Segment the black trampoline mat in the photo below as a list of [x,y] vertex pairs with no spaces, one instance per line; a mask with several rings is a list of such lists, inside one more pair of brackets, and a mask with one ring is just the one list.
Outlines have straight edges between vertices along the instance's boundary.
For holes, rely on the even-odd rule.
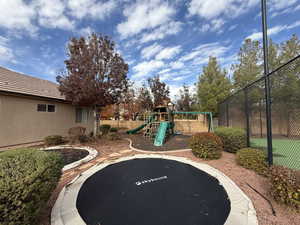
[[225,223],[230,211],[230,201],[226,192],[222,185],[220,185],[217,179],[202,171],[190,165],[171,160],[155,158],[145,158],[125,161],[110,165],[97,172],[85,181],[80,190],[77,199],[76,205],[79,213],[83,220],[89,225],[220,225]]

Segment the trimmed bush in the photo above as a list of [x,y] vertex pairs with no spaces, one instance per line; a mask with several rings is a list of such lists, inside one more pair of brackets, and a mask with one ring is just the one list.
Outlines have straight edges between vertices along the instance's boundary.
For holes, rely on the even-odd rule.
[[243,129],[235,128],[224,127],[220,127],[215,130],[215,134],[219,136],[221,139],[223,143],[223,146],[224,150],[228,152],[235,153],[240,149],[248,147],[247,146],[247,140],[246,133]]
[[259,174],[262,175],[266,176],[268,172],[268,165],[266,161],[266,154],[261,150],[249,148],[244,148],[239,150],[238,150],[236,154],[236,159],[237,163],[243,167],[248,169],[253,170]]
[[10,150],[0,154],[0,224],[11,225],[21,225],[28,224],[32,225],[37,224],[40,211],[45,206],[61,175],[61,170],[63,166],[62,158],[58,153],[48,152],[44,152],[39,150],[29,149],[21,149],[17,150]]
[[189,145],[194,155],[200,158],[207,159],[217,159],[221,157],[223,148],[221,139],[219,137],[212,133],[204,132],[206,133],[199,133],[192,136],[189,142]]
[[111,128],[112,127],[108,124],[104,124],[99,127],[101,133],[104,135],[108,134]]
[[270,192],[272,196],[277,202],[282,203],[298,210],[300,210],[300,171],[291,170],[291,169],[283,167],[284,166],[272,166],[271,168],[270,179]]
[[118,132],[118,128],[112,127],[111,129],[110,127],[110,132]]
[[44,138],[44,143],[48,146],[54,145],[58,145],[64,143],[63,138],[62,136],[58,135],[53,135],[49,136],[46,136],[48,137]]

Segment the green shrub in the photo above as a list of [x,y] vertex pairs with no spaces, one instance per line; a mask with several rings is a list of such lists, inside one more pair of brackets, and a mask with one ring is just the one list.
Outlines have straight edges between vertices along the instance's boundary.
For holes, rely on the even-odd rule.
[[11,225],[33,225],[38,223],[38,217],[41,210],[45,206],[61,175],[61,170],[63,166],[62,159],[58,153],[48,152],[44,152],[39,150],[29,149],[20,149],[18,150],[10,150],[0,154],[0,224]]
[[221,157],[223,148],[222,147],[222,142],[220,138],[214,134],[213,133],[209,133],[205,132],[207,133],[199,133],[192,136],[189,142],[189,145],[194,155],[200,158],[209,159],[217,159]]
[[53,135],[49,136],[46,136],[48,137],[44,138],[44,143],[48,146],[54,145],[58,145],[64,143],[63,138],[62,136],[58,135]]
[[262,175],[266,176],[268,172],[268,165],[266,161],[266,154],[261,150],[249,148],[245,148],[238,150],[236,154],[236,160],[238,164],[245,168],[253,170],[259,174]]
[[116,140],[120,140],[121,139],[118,133],[110,133],[107,135],[107,139],[112,141]]
[[223,146],[224,150],[232,153],[236,153],[239,149],[246,148],[247,146],[247,140],[246,133],[243,129],[235,128],[224,127],[220,127],[215,130],[215,134],[219,136],[221,139],[223,143]]
[[118,128],[112,127],[111,129],[110,127],[110,132],[118,132]]
[[108,124],[104,124],[99,127],[100,128],[100,132],[104,135],[108,134],[111,128],[112,127]]
[[272,166],[271,168],[270,179],[270,192],[272,196],[277,202],[285,204],[294,208],[298,210],[300,210],[300,171],[291,170],[291,169],[283,167],[284,166]]

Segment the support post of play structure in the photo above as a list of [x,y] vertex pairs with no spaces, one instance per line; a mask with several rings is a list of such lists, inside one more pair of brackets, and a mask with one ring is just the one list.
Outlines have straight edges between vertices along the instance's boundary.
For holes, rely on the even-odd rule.
[[248,94],[248,90],[247,87],[244,91],[245,99],[245,111],[246,123],[246,127],[247,143],[247,147],[250,147],[250,123],[249,116],[251,115],[249,115]]
[[271,107],[270,86],[270,82],[268,74],[269,74],[268,61],[268,48],[267,29],[267,25],[266,0],[261,0],[262,20],[263,41],[263,45],[264,63],[264,71],[265,89],[266,109],[266,114],[267,134],[267,138],[268,158],[268,162],[270,166],[273,164],[272,143],[272,128]]
[[213,119],[212,112],[209,112],[210,121],[209,126],[209,132],[213,132]]

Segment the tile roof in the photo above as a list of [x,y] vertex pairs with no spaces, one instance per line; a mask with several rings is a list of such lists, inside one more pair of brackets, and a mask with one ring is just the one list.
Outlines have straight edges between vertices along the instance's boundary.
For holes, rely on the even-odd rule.
[[61,95],[58,89],[58,85],[53,82],[33,77],[9,70],[0,66],[0,91],[4,91],[23,94],[27,94],[42,97],[53,98],[63,100],[65,100],[64,96]]

